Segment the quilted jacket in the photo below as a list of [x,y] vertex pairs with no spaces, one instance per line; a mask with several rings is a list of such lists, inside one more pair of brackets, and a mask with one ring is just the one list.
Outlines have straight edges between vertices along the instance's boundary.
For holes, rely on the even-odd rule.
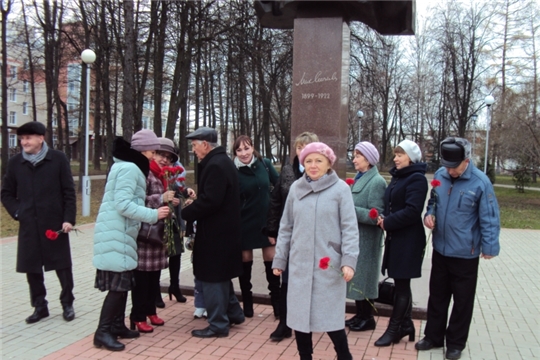
[[94,251],[93,264],[98,270],[121,272],[132,270],[136,268],[138,259],[136,238],[139,230],[141,222],[156,223],[158,219],[158,210],[145,207],[146,187],[146,175],[149,169],[148,160],[140,153],[129,148],[130,144],[123,139],[119,138],[115,140],[114,163],[109,173],[102,202],[96,221],[94,237]]

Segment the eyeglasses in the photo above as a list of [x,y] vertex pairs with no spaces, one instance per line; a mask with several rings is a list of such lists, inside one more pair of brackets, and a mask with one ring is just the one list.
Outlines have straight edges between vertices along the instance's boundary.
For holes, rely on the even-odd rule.
[[165,154],[157,152],[156,151],[156,155],[162,158],[166,159],[171,162],[173,161],[173,160],[172,156]]

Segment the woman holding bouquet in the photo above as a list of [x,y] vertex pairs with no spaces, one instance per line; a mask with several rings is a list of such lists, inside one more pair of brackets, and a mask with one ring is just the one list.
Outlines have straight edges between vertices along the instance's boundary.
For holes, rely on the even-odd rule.
[[346,301],[345,297],[347,284],[353,277],[359,251],[358,242],[358,229],[353,200],[348,185],[340,179],[332,169],[336,157],[332,149],[322,142],[314,142],[307,145],[300,154],[300,162],[305,168],[305,174],[291,185],[280,224],[276,252],[272,266],[275,275],[281,275],[288,265],[289,272],[287,302],[287,325],[295,330],[296,341],[300,359],[312,359],[313,348],[312,339],[312,332],[327,332],[332,341],[339,360],[348,360],[352,358],[348,345],[344,322]]
[[[181,217],[181,203],[180,196],[185,199],[195,198],[195,191],[185,186],[185,177],[186,173],[184,167],[178,160],[173,141],[167,138],[159,138],[160,144],[160,149],[156,152],[155,161],[162,172],[165,167],[173,166],[178,169],[172,179],[168,182],[162,175],[161,179],[165,188],[170,188],[176,193],[172,203],[174,210],[176,225],[173,229],[173,244],[168,252],[169,260],[169,265],[170,285],[168,289],[168,293],[170,301],[173,295],[178,302],[186,302],[186,298],[181,294],[179,281],[180,277],[181,259],[181,255],[184,251],[183,236],[185,229],[185,223]],[[156,291],[158,295],[156,301],[156,306],[161,307],[165,306],[162,300],[159,282]]]
[[409,140],[402,140],[394,150],[394,160],[395,166],[389,171],[393,178],[386,190],[384,198],[385,207],[384,216],[379,217],[377,224],[386,232],[385,250],[383,256],[382,273],[388,272],[388,276],[394,279],[395,287],[395,294],[393,310],[387,329],[383,335],[375,342],[375,346],[388,346],[392,343],[398,343],[404,336],[409,335],[409,341],[414,341],[415,335],[415,329],[411,318],[412,304],[412,297],[410,283],[412,278],[419,278],[421,274],[421,269],[426,241],[425,231],[423,225],[422,214],[428,189],[427,181],[425,176],[426,164],[420,162],[422,155],[420,149],[417,144]]
[[[167,249],[166,239],[159,243],[150,241],[146,239],[143,241],[138,238],[137,245],[138,265],[134,272],[136,285],[132,292],[132,310],[130,315],[131,325],[131,329],[137,328],[139,332],[148,333],[153,332],[153,327],[147,323],[146,319],[149,319],[152,325],[159,326],[164,325],[164,321],[157,316],[156,307],[156,300],[158,296],[160,274],[162,269],[167,268],[168,264]],[[161,167],[156,160],[162,157],[160,155],[155,155],[150,162],[150,169],[146,181],[146,197],[145,202],[146,206],[153,209],[163,206],[168,206],[171,202],[174,208],[180,203],[179,199],[174,197],[175,191],[166,189],[164,175]],[[160,145],[156,153],[163,154],[161,141],[157,140]]]
[[119,136],[113,143],[113,153],[114,163],[109,173],[102,202],[96,221],[94,237],[94,252],[93,263],[97,270],[96,274],[95,287],[103,291],[108,291],[102,306],[98,327],[95,333],[93,342],[96,347],[103,347],[112,351],[119,351],[125,348],[124,344],[117,341],[117,337],[124,338],[134,338],[139,336],[138,331],[130,331],[124,323],[127,292],[133,289],[135,282],[134,270],[137,266],[137,244],[136,239],[141,222],[155,223],[169,215],[169,208],[164,206],[152,210],[144,206],[146,183],[146,177],[149,172],[149,162],[160,145],[157,137],[151,130],[141,130],[133,135],[131,144]]

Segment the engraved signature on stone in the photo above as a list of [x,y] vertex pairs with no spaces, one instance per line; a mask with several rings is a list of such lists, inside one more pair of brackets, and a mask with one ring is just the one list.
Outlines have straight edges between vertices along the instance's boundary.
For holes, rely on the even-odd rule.
[[299,82],[294,85],[296,86],[309,85],[309,84],[325,82],[330,81],[338,81],[337,75],[335,71],[331,76],[324,77],[326,76],[322,76],[322,71],[318,71],[313,78],[308,78],[307,79],[305,71],[302,76],[302,77]]

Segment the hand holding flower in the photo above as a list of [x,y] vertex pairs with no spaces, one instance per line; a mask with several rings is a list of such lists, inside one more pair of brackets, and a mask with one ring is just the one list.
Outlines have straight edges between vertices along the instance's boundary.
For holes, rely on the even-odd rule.
[[282,274],[283,270],[282,269],[278,269],[276,268],[274,269],[273,270],[273,274],[276,276],[280,276]]
[[169,216],[169,208],[168,206],[164,206],[159,208],[158,209],[158,220],[163,219]]
[[174,193],[176,193],[172,190],[167,190],[169,191],[164,192],[162,196],[163,200],[163,203],[166,203],[172,201],[174,198]]
[[341,269],[342,273],[343,273],[343,277],[346,282],[349,282],[353,278],[355,271],[351,267],[347,266],[343,266]]
[[73,229],[73,225],[72,224],[68,222],[64,222],[62,225],[62,232],[67,233],[68,233]]
[[434,229],[435,225],[435,220],[433,215],[426,215],[424,219],[424,225],[429,229]]
[[188,188],[187,191],[187,193],[189,197],[194,199],[196,198],[196,194],[194,190],[192,188]]

